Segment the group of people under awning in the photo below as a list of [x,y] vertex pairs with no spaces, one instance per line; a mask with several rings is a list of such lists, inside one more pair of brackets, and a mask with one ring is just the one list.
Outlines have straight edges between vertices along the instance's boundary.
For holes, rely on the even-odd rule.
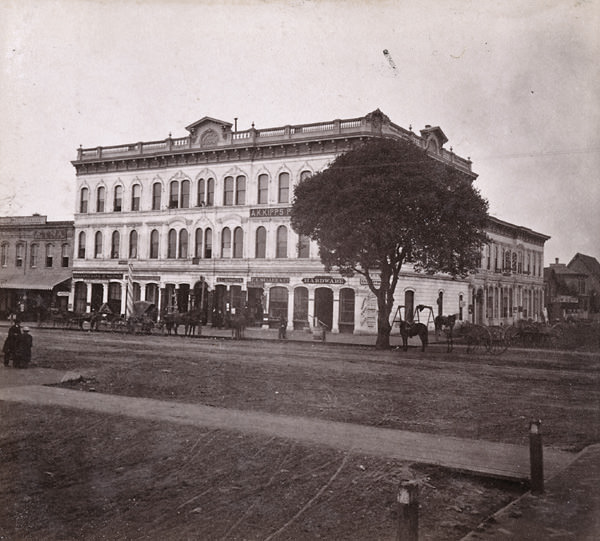
[[31,360],[32,343],[33,341],[30,333],[30,329],[26,326],[21,327],[20,322],[17,318],[13,318],[8,333],[3,345],[4,359],[4,366],[9,368],[11,360],[14,368],[27,368]]

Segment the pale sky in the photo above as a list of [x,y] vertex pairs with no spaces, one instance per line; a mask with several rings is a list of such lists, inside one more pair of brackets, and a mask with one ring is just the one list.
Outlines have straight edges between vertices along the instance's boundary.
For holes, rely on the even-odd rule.
[[600,1],[532,0],[299,1],[85,0],[3,0],[0,4],[0,116],[3,132],[0,142],[0,216],[46,214],[49,220],[72,220],[75,207],[75,171],[71,164],[78,147],[104,146],[186,136],[185,127],[206,115],[233,123],[238,116],[238,129],[263,128],[362,116],[379,107],[394,123],[417,132],[427,124],[440,125],[457,155],[472,158],[476,186],[489,201],[491,215],[551,236],[545,247],[545,265],[558,258],[566,264],[577,252],[600,257]]

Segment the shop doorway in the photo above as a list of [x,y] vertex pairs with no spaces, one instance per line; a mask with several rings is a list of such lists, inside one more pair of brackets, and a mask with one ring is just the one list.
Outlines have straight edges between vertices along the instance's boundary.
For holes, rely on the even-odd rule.
[[103,302],[103,294],[104,288],[102,284],[91,284],[91,311],[97,311],[102,306]]
[[[322,287],[315,290],[315,317],[321,322],[326,325],[328,330],[332,330],[333,316],[333,291],[329,288]],[[317,325],[317,322],[313,323]]]
[[248,287],[248,299],[247,303],[248,307],[248,320],[247,324],[250,326],[261,326],[263,322],[264,312],[263,300],[264,292],[263,287]]
[[354,330],[355,294],[354,290],[349,288],[344,288],[340,290],[339,328],[340,333],[348,333],[352,334]]

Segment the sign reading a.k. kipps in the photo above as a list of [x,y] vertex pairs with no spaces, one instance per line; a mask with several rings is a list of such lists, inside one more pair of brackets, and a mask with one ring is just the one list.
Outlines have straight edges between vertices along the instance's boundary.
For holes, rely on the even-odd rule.
[[291,216],[291,211],[292,207],[280,207],[276,208],[252,208],[248,211],[250,212],[249,217],[252,218],[260,218],[283,217],[287,217]]

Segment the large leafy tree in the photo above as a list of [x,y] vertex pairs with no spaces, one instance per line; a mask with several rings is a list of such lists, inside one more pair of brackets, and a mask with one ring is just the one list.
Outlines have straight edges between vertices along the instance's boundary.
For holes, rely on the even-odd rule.
[[411,262],[416,270],[428,273],[442,272],[455,276],[465,276],[478,265],[482,245],[486,240],[487,202],[473,186],[471,177],[428,155],[426,151],[410,142],[383,138],[370,140],[340,156],[326,169],[299,183],[295,189],[291,222],[295,232],[309,236],[319,244],[321,260],[327,270],[336,269],[344,276],[363,275],[378,304],[378,332],[376,344],[377,348],[388,348],[391,329],[390,317],[399,273],[404,263]]

